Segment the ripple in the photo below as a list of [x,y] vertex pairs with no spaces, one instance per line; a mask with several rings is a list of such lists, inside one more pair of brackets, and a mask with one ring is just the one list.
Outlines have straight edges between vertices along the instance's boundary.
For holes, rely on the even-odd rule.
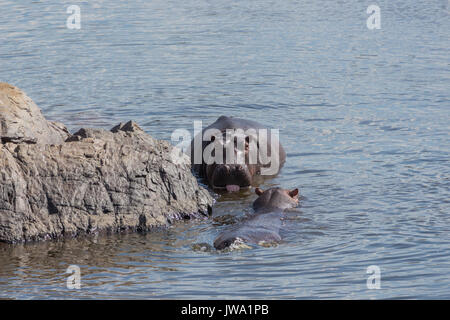
[[[31,299],[172,299],[238,299],[309,298],[348,299],[449,299],[450,191],[448,108],[450,80],[448,76],[448,51],[449,9],[446,1],[380,1],[382,30],[367,30],[364,8],[356,8],[353,1],[327,2],[279,2],[275,8],[270,1],[248,2],[212,2],[207,5],[197,0],[178,2],[112,0],[105,2],[83,3],[82,29],[78,31],[64,29],[64,12],[56,1],[36,2],[26,6],[17,1],[2,1],[0,8],[5,14],[0,27],[4,40],[0,49],[2,80],[20,86],[38,104],[49,119],[64,122],[72,132],[88,125],[107,129],[125,120],[134,119],[153,137],[170,140],[173,129],[186,128],[192,131],[194,119],[209,125],[222,114],[251,119],[279,129],[281,140],[288,156],[280,175],[263,182],[261,186],[301,187],[300,206],[283,220],[283,241],[275,247],[254,246],[221,254],[211,244],[223,228],[240,221],[252,212],[251,203],[256,197],[251,190],[239,194],[219,195],[211,219],[177,223],[169,228],[149,233],[92,237],[13,246],[0,243],[0,298]],[[81,267],[82,291],[66,289],[66,268],[73,263]],[[367,270],[371,264],[381,267],[382,290],[367,290]]]

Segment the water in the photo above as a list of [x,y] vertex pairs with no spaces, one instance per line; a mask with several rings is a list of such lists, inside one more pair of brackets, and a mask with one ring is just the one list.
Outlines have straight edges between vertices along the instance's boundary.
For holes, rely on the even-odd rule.
[[[209,124],[222,114],[248,118],[280,129],[282,142],[288,153],[287,162],[280,175],[261,186],[300,187],[302,197],[301,206],[289,214],[285,222],[284,242],[275,247],[261,247],[224,253],[201,249],[202,243],[211,244],[220,231],[248,214],[255,195],[225,196],[218,200],[212,219],[178,224],[154,233],[119,235],[13,246],[0,243],[0,298],[389,298],[450,298],[450,205],[449,116],[450,60],[449,56],[450,4],[446,1],[376,1],[381,9],[381,30],[369,30],[366,26],[368,1],[161,1],[45,1],[1,0],[0,79],[21,87],[43,110],[46,117],[63,122],[73,131],[83,126],[110,127],[124,120],[133,119],[152,136],[169,140],[173,130],[179,128],[192,129],[194,119]],[[81,267],[82,290],[66,289],[66,269],[71,263]],[[66,8],[74,3],[81,6],[81,30],[68,30]],[[369,290],[366,284],[369,265],[378,265],[381,271],[381,290]]]

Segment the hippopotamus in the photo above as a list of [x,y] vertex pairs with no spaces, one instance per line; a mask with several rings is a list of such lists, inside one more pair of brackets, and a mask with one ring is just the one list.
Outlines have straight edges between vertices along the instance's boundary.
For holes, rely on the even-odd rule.
[[278,131],[267,127],[255,121],[225,116],[221,116],[213,123],[204,129],[191,141],[190,150],[192,167],[195,173],[206,181],[208,185],[217,190],[225,190],[232,192],[258,185],[256,177],[269,177],[277,175],[286,160],[286,154],[278,138]]
[[226,248],[237,242],[242,243],[261,244],[261,242],[273,243],[281,241],[280,231],[283,216],[286,209],[292,208],[297,206],[299,201],[298,193],[298,189],[289,190],[280,188],[271,188],[265,191],[256,187],[255,192],[259,197],[254,201],[253,205],[254,213],[247,219],[220,234],[214,241],[214,247],[219,250]]

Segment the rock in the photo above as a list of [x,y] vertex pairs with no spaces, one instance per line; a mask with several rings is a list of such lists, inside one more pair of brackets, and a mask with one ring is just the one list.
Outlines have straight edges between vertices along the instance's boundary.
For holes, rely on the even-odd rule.
[[[0,147],[0,241],[13,243],[51,239],[100,232],[143,231],[169,224],[176,220],[209,216],[213,199],[207,190],[200,186],[192,174],[189,159],[173,161],[171,154],[173,148],[169,142],[157,140],[148,135],[134,122],[118,125],[111,131],[99,129],[81,129],[72,136],[67,135],[64,143],[63,127],[45,126],[45,120],[38,109],[25,116],[27,123],[43,125],[45,130],[33,127],[12,126],[2,114],[2,137],[15,135],[19,139],[7,140]],[[27,107],[35,108],[33,101],[22,98],[10,104],[8,114],[15,114],[18,123],[25,123],[19,117]],[[3,85],[0,89],[0,97],[3,106],[9,91],[20,92],[17,88]]]
[[133,121],[129,121],[126,123],[121,123],[111,129],[111,132],[115,133],[119,131],[126,131],[133,132],[137,130],[141,130],[138,125],[134,122]]
[[40,109],[36,105],[25,93],[16,87],[0,82],[0,143],[12,142],[13,143],[28,143],[33,144],[37,143],[50,144],[61,144],[70,135],[67,129],[62,123],[47,121],[42,114]]

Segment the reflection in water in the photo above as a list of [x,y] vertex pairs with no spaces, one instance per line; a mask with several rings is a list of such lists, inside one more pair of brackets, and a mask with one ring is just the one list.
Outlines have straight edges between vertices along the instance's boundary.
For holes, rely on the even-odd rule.
[[[279,129],[281,140],[288,154],[286,163],[279,176],[262,182],[261,188],[276,186],[287,188],[299,187],[302,198],[300,207],[288,213],[283,222],[283,242],[274,247],[256,247],[219,253],[210,247],[220,232],[252,213],[251,204],[255,197],[252,190],[220,195],[211,219],[177,223],[169,228],[145,234],[128,234],[70,239],[63,241],[11,246],[0,243],[0,298],[404,298],[449,298],[450,246],[450,219],[449,94],[449,11],[443,1],[378,1],[382,18],[382,30],[367,30],[365,5],[349,1],[294,2],[242,1],[205,3],[197,0],[177,1],[111,1],[82,3],[82,29],[77,31],[65,29],[65,16],[59,1],[31,2],[21,1],[1,1],[0,10],[6,12],[1,25],[0,67],[2,79],[20,87],[41,107],[48,118],[66,123],[73,132],[83,126],[109,127],[133,118],[152,136],[169,140],[174,129],[185,128],[192,131],[194,119],[209,125],[222,114],[251,119]],[[66,289],[66,269],[71,263],[81,267],[81,291]],[[368,290],[366,269],[372,264],[381,268],[381,290]]]

